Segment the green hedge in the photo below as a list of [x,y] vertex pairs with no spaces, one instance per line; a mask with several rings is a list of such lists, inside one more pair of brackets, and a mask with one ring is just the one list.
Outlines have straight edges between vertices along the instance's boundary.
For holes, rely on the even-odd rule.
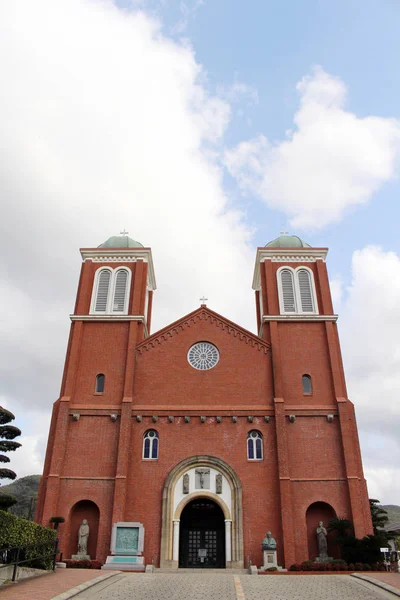
[[[20,558],[32,559],[36,556],[44,554],[50,554],[54,548],[54,543],[58,533],[52,529],[47,528],[4,511],[0,510],[0,549],[2,550],[18,546],[24,547],[33,544],[46,544],[36,547],[28,548],[20,554]],[[37,568],[51,568],[52,561],[51,558],[46,560],[32,561],[25,566],[34,566]]]

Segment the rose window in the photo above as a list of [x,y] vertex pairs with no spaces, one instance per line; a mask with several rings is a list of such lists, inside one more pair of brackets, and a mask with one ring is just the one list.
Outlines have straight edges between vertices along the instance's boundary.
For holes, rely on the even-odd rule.
[[193,368],[200,370],[208,370],[214,367],[218,363],[219,359],[219,352],[217,348],[212,344],[208,342],[198,342],[192,346],[189,350],[187,357],[188,357],[188,361]]

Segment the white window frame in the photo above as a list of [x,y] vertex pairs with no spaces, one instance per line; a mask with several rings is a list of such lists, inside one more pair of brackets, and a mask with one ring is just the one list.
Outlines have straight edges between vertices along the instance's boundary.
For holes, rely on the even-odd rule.
[[[108,308],[109,314],[119,315],[123,315],[127,314],[128,310],[131,279],[131,270],[125,266],[121,266],[113,270],[113,275],[111,285],[111,292],[109,300],[109,304]],[[125,298],[124,307],[123,311],[114,311],[113,309],[115,292],[117,275],[120,270],[126,271],[128,275],[127,277]]]
[[[312,315],[319,314],[316,291],[313,271],[309,267],[302,265],[294,269],[288,265],[280,267],[277,271],[277,282],[279,302],[280,314],[297,315],[295,314],[308,315]],[[295,312],[285,311],[284,306],[283,293],[281,277],[281,273],[283,270],[287,270],[291,271],[293,275],[295,307]],[[314,311],[302,311],[301,306],[300,285],[299,287],[298,273],[300,270],[304,270],[308,272],[310,276],[311,293]]]
[[[263,460],[264,456],[263,449],[263,438],[262,434],[259,430],[253,429],[247,432],[246,445],[247,459],[250,461],[259,461]],[[261,440],[261,458],[257,458],[256,455],[256,442],[257,438]],[[250,459],[249,452],[249,440],[253,442],[253,451],[254,457]],[[254,438],[249,435],[254,432],[257,433],[257,437]]]
[[[89,314],[98,315],[112,315],[119,316],[128,314],[130,292],[132,272],[127,266],[121,266],[114,269],[103,266],[98,268],[95,273]],[[116,281],[117,274],[120,270],[124,270],[128,273],[126,288],[124,311],[113,311],[114,298]],[[110,282],[107,301],[106,311],[95,311],[100,276],[103,271],[110,271]]]
[[[142,460],[150,461],[153,460],[158,460],[159,455],[160,445],[159,435],[157,430],[152,428],[147,430],[146,430],[144,434],[143,433],[142,452]],[[145,446],[145,441],[146,439],[150,439],[150,454],[149,458],[144,456]],[[158,440],[157,449],[157,457],[155,458],[152,457],[153,442],[154,438]],[[156,436],[152,437],[148,437],[148,435],[151,431],[155,432]]]

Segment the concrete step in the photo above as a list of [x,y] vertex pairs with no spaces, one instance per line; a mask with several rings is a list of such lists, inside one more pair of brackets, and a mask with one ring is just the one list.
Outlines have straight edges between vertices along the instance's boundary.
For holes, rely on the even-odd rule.
[[188,568],[168,569],[164,569],[156,568],[154,572],[156,573],[169,574],[197,574],[201,573],[206,575],[208,573],[219,574],[223,575],[240,574],[248,574],[248,569],[228,569],[220,568],[222,569],[202,568]]

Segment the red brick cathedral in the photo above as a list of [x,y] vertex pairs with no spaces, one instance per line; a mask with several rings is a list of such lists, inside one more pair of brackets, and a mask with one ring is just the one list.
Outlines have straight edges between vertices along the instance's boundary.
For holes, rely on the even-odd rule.
[[[125,236],[112,237],[97,248],[81,249],[82,265],[60,396],[54,405],[43,477],[39,493],[36,520],[47,527],[52,516],[64,516],[65,522],[59,529],[61,549],[65,558],[77,553],[78,529],[85,518],[90,527],[86,554],[103,562],[110,553],[114,523],[139,523],[144,526],[143,551],[144,563],[169,568],[207,566],[223,568],[262,564],[261,542],[269,529],[277,542],[278,563],[287,567],[318,555],[315,529],[321,519],[325,526],[334,515],[352,520],[357,538],[372,533],[367,489],[363,472],[353,404],[348,400],[336,322],[326,268],[327,248],[313,248],[295,236],[283,235],[257,250],[253,280],[257,334],[251,333],[204,305],[157,332],[151,333],[152,301],[156,286],[151,249]],[[336,555],[328,535],[328,554]]]

